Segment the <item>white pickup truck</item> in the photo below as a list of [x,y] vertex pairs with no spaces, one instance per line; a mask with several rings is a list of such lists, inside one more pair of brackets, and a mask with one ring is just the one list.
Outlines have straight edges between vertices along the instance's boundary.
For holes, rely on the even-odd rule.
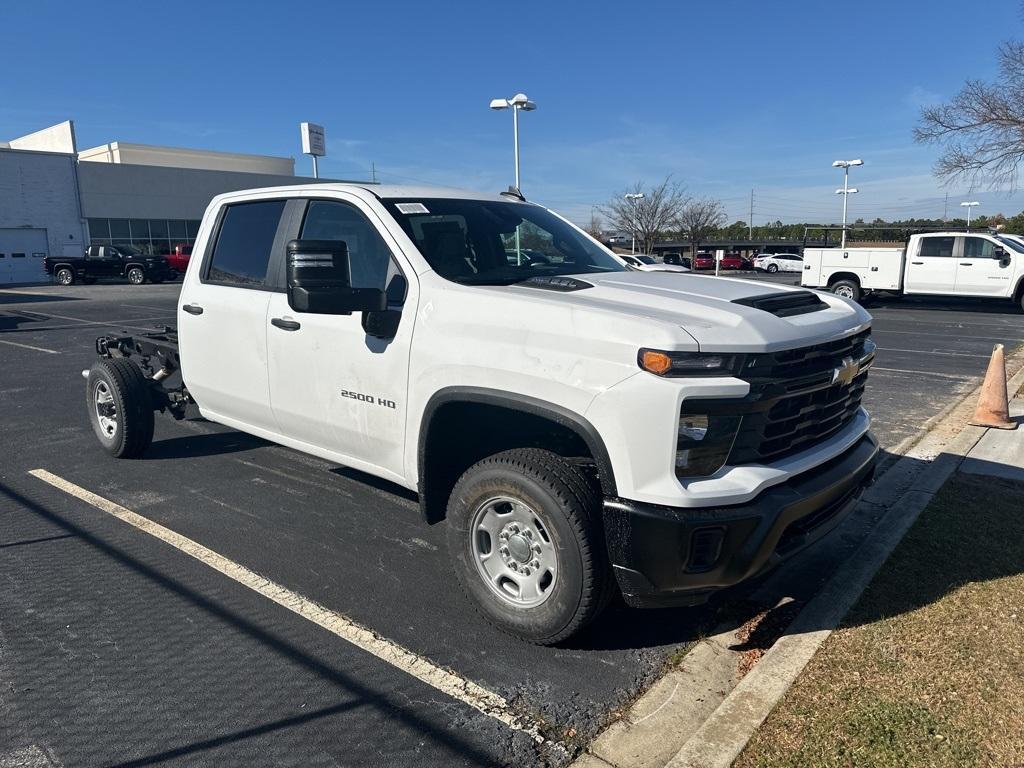
[[[878,450],[860,401],[874,353],[868,313],[850,301],[803,290],[707,276],[629,271],[610,251],[568,221],[511,191],[498,195],[429,188],[319,184],[229,193],[215,198],[206,212],[182,286],[177,331],[97,339],[98,360],[86,373],[86,405],[97,439],[114,457],[139,457],[152,441],[154,410],[180,418],[194,405],[205,418],[417,490],[426,523],[446,520],[451,562],[467,595],[493,624],[534,643],[562,641],[594,619],[616,589],[633,606],[695,605],[722,588],[759,574],[838,525],[872,478]],[[342,510],[342,502],[324,497],[320,503]]]
[[857,301],[867,294],[880,291],[912,295],[941,295],[1009,299],[1024,306],[1024,244],[1012,237],[984,233],[937,232],[911,235],[905,248],[806,248],[803,255],[802,286],[827,289],[838,295]]

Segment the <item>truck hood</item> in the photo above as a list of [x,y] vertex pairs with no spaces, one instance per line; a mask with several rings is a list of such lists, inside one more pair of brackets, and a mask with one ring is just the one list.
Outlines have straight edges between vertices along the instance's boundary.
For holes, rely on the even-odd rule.
[[[512,285],[508,290],[546,296],[551,301],[572,304],[582,309],[625,314],[679,327],[692,337],[701,351],[726,352],[769,352],[814,344],[851,334],[869,325],[872,317],[859,305],[828,293],[741,279],[666,272],[625,272],[619,273],[576,275],[573,279],[590,286],[567,291],[564,287],[545,287],[541,281]],[[810,311],[789,315],[772,311],[770,298],[810,292],[825,304]],[[737,303],[755,298],[768,298],[767,302]]]

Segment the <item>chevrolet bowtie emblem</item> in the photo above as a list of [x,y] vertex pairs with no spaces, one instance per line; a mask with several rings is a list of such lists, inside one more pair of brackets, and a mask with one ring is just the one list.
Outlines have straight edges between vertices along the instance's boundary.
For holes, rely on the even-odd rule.
[[840,367],[833,369],[832,374],[832,385],[841,384],[850,384],[860,371],[860,364],[851,357],[848,357],[843,359]]

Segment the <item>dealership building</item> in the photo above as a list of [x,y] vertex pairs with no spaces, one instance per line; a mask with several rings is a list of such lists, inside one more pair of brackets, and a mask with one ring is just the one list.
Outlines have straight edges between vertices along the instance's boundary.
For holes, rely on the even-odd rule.
[[166,254],[177,246],[193,244],[204,211],[213,195],[246,188],[308,183],[311,179],[294,176],[295,158],[253,155],[113,142],[81,151],[77,146],[73,121],[68,121],[31,134],[0,142],[0,285],[46,281],[41,259],[45,256],[80,256],[88,244],[132,245],[149,254]]

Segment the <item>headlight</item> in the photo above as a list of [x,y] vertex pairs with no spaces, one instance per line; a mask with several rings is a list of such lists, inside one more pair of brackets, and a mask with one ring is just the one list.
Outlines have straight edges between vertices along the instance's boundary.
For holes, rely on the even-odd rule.
[[676,477],[685,478],[698,477],[711,475],[725,464],[740,426],[743,417],[721,414],[695,414],[687,413],[684,406],[679,421],[675,467]]
[[647,349],[640,349],[638,355],[638,365],[642,369],[656,375],[666,377],[703,376],[726,376],[733,375],[739,362],[739,356],[727,354],[688,352],[669,352]]

